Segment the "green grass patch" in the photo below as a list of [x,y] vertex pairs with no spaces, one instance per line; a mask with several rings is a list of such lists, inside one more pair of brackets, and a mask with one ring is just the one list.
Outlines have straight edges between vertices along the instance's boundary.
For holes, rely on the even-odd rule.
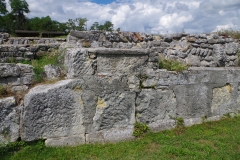
[[35,57],[37,58],[30,60],[32,61],[24,61],[21,63],[25,64],[29,64],[33,66],[33,68],[35,75],[35,83],[40,83],[44,81],[43,75],[44,71],[44,66],[47,65],[51,64],[54,65],[59,65],[59,58],[61,55],[61,53],[57,51],[53,51],[55,52],[49,52],[43,53],[39,56]]
[[167,69],[168,71],[172,71],[181,72],[188,69],[189,67],[189,66],[176,60],[170,59],[160,58],[159,63],[159,69]]
[[240,159],[240,117],[233,118],[226,118],[217,122],[209,122],[187,128],[182,128],[180,133],[178,128],[170,131],[168,130],[157,133],[150,133],[141,138],[139,138],[133,141],[120,142],[116,143],[94,144],[81,145],[76,147],[46,147],[42,141],[29,143],[19,144],[11,146],[0,147],[0,155],[1,159],[26,160],[66,160],[70,159],[93,160],[105,160],[116,159],[123,160],[127,159],[136,160],[141,160],[177,159],[179,160],[192,159],[202,160],[209,159],[217,160],[222,159]]
[[7,86],[0,85],[0,98],[10,96],[13,94],[10,89],[12,87],[5,85]]
[[138,137],[142,137],[146,134],[151,132],[151,129],[145,124],[138,122],[134,124],[134,129],[133,136]]
[[8,93],[6,87],[1,85],[0,86],[0,95],[6,95]]
[[61,35],[63,36],[58,36],[52,38],[58,38],[67,39],[67,35]]

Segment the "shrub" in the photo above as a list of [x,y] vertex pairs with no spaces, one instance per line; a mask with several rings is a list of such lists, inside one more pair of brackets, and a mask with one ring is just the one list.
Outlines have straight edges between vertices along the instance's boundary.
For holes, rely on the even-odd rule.
[[141,137],[145,134],[151,132],[151,129],[145,124],[143,124],[139,122],[138,122],[134,124],[134,129],[133,136],[137,137]]
[[172,71],[181,72],[188,69],[189,67],[189,66],[176,60],[170,59],[168,59],[168,60],[164,58],[160,58],[159,63],[159,69],[167,69],[168,71]]

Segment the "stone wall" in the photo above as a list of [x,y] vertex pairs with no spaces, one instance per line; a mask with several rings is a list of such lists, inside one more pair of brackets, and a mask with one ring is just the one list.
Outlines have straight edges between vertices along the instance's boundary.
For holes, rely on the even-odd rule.
[[76,46],[86,48],[103,48],[126,49],[147,49],[150,56],[154,56],[157,58],[151,59],[157,61],[159,55],[163,55],[166,59],[177,59],[190,65],[193,66],[213,67],[236,66],[238,65],[238,58],[237,54],[239,49],[239,41],[235,40],[230,37],[219,36],[216,34],[186,34],[184,33],[164,35],[160,36],[156,35],[149,35],[144,33],[130,32],[120,32],[116,33],[112,32],[102,32],[98,31],[86,32],[79,32],[73,31],[69,34],[67,42]]
[[19,92],[23,92],[28,90],[30,85],[33,84],[34,79],[34,75],[33,68],[31,65],[22,64],[18,63],[19,64],[4,63],[0,63],[0,86],[6,87],[8,89],[12,92],[14,93]]
[[[217,120],[228,113],[232,115],[237,114],[240,110],[240,68],[236,67],[190,67],[187,71],[180,72],[168,71],[164,69],[158,69],[158,54],[163,54],[167,58],[169,50],[177,51],[188,55],[184,60],[190,56],[201,57],[198,55],[178,50],[174,50],[170,46],[174,44],[177,37],[167,37],[157,40],[156,37],[146,36],[146,37],[134,35],[139,39],[133,42],[134,37],[130,35],[132,42],[116,42],[125,45],[132,43],[139,47],[123,48],[111,47],[111,48],[96,46],[101,41],[91,41],[91,37],[88,33],[82,32],[71,32],[67,43],[63,43],[61,46],[66,49],[64,53],[64,64],[66,71],[66,79],[53,84],[47,84],[39,85],[33,88],[25,95],[23,103],[17,104],[14,97],[4,98],[0,99],[0,142],[15,141],[20,138],[24,141],[32,141],[42,139],[46,139],[45,143],[50,146],[75,145],[87,143],[116,141],[133,139],[134,122],[139,122],[147,124],[154,131],[159,131],[176,127],[178,118],[183,118],[185,127],[201,123],[205,121]],[[0,70],[1,80],[12,77],[21,77],[20,64],[1,64]],[[230,47],[231,53],[235,53],[236,42],[220,44],[219,38],[213,38],[218,43],[214,44],[210,44],[211,41],[204,43],[210,46],[218,45],[224,47],[219,52],[224,53],[227,57],[227,51]],[[153,47],[140,48],[144,43],[149,44],[160,44],[160,46]],[[196,36],[182,35],[179,39],[186,39],[193,38],[197,39]],[[114,41],[104,35],[108,38],[102,44],[110,42],[113,46]],[[185,42],[192,45],[187,50],[194,50],[193,42]],[[211,62],[221,66],[219,59]],[[216,52],[213,47],[212,52],[213,58]],[[104,36],[99,32],[91,32],[95,34],[100,33],[99,37]],[[90,47],[88,42],[90,42],[91,48],[86,48],[86,46]],[[166,49],[163,45],[169,45]],[[21,82],[26,82],[21,79]],[[178,53],[175,58],[179,56]]]
[[35,58],[37,53],[40,52],[47,52],[52,50],[53,49],[58,49],[61,44],[66,41],[66,39],[58,38],[47,38],[27,37],[11,37],[6,33],[2,33],[4,34],[0,34],[0,63],[15,61],[20,62],[24,60],[30,60]]
[[133,126],[136,121],[149,125],[153,131],[176,128],[176,118],[183,118],[185,126],[202,123],[203,121],[216,120],[220,119],[223,115],[228,113],[232,114],[237,113],[240,109],[240,94],[239,90],[240,74],[240,69],[234,68],[191,68],[183,73],[170,72],[163,70],[142,69],[141,72],[130,75],[99,76],[95,75],[87,75],[74,79],[63,80],[55,84],[41,85],[31,89],[25,97],[24,102],[21,106],[17,106],[13,97],[0,100],[2,118],[0,123],[2,128],[6,128],[1,131],[2,139],[12,141],[19,137],[25,141],[32,141],[40,139],[46,139],[46,144],[51,146],[68,145],[76,145],[86,143],[116,141],[132,139]]

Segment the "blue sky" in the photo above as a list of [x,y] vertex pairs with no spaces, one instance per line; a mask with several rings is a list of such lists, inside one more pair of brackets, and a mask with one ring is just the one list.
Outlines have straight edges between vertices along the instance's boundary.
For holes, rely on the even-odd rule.
[[93,2],[99,4],[109,4],[113,2],[115,0],[90,0]]
[[178,33],[184,31],[190,33],[207,33],[224,29],[240,30],[240,0],[114,0],[49,0],[25,0],[29,3],[29,8],[31,12],[27,15],[29,18],[34,17],[38,17],[49,16],[53,19],[61,22],[65,22],[69,19],[80,18],[88,18],[88,29],[95,22],[102,24],[106,21],[111,21],[114,25],[115,29],[119,28],[123,31],[131,31],[151,33],[161,34],[168,33]]

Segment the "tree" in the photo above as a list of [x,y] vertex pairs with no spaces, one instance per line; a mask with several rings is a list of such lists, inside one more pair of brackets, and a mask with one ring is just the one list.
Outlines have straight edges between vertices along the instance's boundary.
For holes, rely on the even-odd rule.
[[96,22],[95,23],[94,22],[90,28],[90,30],[98,30],[99,28],[99,24],[100,23]]
[[23,29],[25,28],[26,18],[24,14],[27,13],[31,12],[30,11],[28,7],[28,3],[24,0],[9,0],[11,8],[12,9],[11,14],[13,14],[15,16],[16,26],[17,24],[17,29]]
[[104,30],[109,31],[113,31],[113,26],[112,22],[108,21],[106,21],[103,26],[104,28]]
[[67,23],[66,24],[69,31],[71,30],[75,30],[82,31],[87,30],[87,26],[86,28],[87,23],[87,19],[85,18],[78,18],[74,19],[69,19]]
[[0,0],[0,27],[1,25],[0,30],[3,31],[4,29],[4,27],[5,25],[3,16],[7,13],[6,5],[5,0]]
[[96,22],[93,24],[92,25],[90,28],[90,30],[100,30],[113,31],[113,26],[112,22],[108,21],[106,21],[103,25],[99,25],[99,24],[100,23]]
[[7,13],[6,5],[5,0],[0,0],[0,15],[2,15],[3,13],[3,15]]
[[67,28],[65,23],[61,23],[57,21],[51,19],[51,17],[47,16],[45,17],[40,17],[42,18],[36,17],[32,18],[28,20],[28,28],[29,30],[38,31],[65,31],[66,29]]

